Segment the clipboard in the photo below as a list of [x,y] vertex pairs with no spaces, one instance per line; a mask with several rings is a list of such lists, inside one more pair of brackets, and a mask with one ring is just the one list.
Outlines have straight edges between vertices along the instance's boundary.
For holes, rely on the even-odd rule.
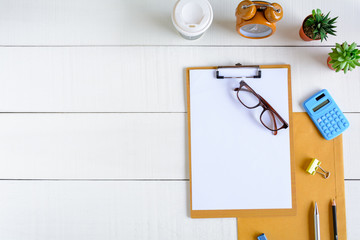
[[[238,66],[224,67],[211,67],[187,68],[187,78],[186,82],[187,88],[187,105],[188,119],[189,151],[190,184],[190,212],[192,218],[209,218],[232,217],[245,217],[278,216],[294,216],[296,212],[295,175],[294,162],[294,152],[292,108],[291,86],[290,65],[276,65],[244,66],[236,65]],[[193,184],[197,176],[193,175],[192,167],[194,164],[192,161],[192,153],[194,149],[192,149],[192,126],[191,122],[192,118],[193,110],[191,103],[191,70],[212,70],[215,76],[219,81],[223,81],[228,78],[250,78],[257,79],[262,77],[268,71],[273,69],[287,70],[287,76],[285,80],[287,81],[288,120],[289,126],[288,132],[289,142],[289,175],[290,173],[289,191],[291,195],[289,206],[285,208],[273,208],[275,207],[267,208],[236,208],[202,209],[194,208],[194,188]],[[241,76],[231,75],[227,77],[222,75],[219,70],[223,70],[224,68],[229,69],[231,68],[235,70],[240,69],[251,69],[256,73],[251,76]],[[262,195],[259,191],[259,197]],[[269,131],[268,134],[272,134]],[[241,104],[237,102],[236,104]]]
[[[302,112],[293,113],[295,146],[295,166],[296,178],[297,200],[298,210],[296,216],[276,217],[259,217],[237,218],[238,240],[254,239],[263,232],[270,239],[290,239],[295,240],[314,239],[314,205],[314,200],[318,204],[320,216],[320,227],[321,239],[334,239],[333,235],[331,203],[331,199],[335,198],[337,206],[337,215],[338,239],[346,240],[347,236],[346,231],[346,215],[345,202],[344,179],[343,151],[342,146],[342,136],[339,136],[329,141],[323,138],[307,114]],[[322,166],[331,173],[330,177],[325,179],[319,174],[311,175],[306,172],[306,169],[314,156],[322,161]]]

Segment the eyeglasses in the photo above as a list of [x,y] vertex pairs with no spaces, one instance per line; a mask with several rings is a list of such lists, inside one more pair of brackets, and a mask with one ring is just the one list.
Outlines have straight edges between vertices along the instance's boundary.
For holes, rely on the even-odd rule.
[[237,93],[237,98],[245,107],[249,109],[253,109],[262,106],[263,110],[260,116],[260,120],[263,125],[273,133],[273,135],[277,135],[277,131],[288,128],[288,124],[275,110],[267,101],[253,90],[246,82],[242,80],[239,87],[234,89]]

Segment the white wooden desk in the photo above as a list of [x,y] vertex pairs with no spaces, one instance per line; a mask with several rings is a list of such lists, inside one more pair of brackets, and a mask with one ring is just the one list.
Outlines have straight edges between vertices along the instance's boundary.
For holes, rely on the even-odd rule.
[[[360,11],[360,2],[356,0],[334,1],[305,0],[301,1],[281,1],[285,14],[274,36],[263,40],[248,40],[235,33],[235,9],[239,1],[210,0],[214,10],[214,23],[201,39],[194,41],[183,40],[174,30],[169,15],[176,0],[0,0],[0,233],[0,240],[25,240],[72,239],[76,240],[159,239],[236,239],[236,219],[189,219],[189,183],[186,123],[185,68],[191,66],[208,66],[233,64],[239,62],[246,64],[291,64],[292,72],[294,111],[303,111],[300,103],[316,91],[327,87],[349,119],[351,127],[344,135],[344,155],[348,240],[357,239],[360,234],[360,137],[360,68],[347,74],[331,72],[326,65],[327,54],[335,43],[344,41],[360,43],[360,33],[357,22]],[[331,11],[331,16],[338,16],[338,37],[330,36],[327,42],[303,42],[298,35],[300,24],[313,8],[320,8],[325,12]]]

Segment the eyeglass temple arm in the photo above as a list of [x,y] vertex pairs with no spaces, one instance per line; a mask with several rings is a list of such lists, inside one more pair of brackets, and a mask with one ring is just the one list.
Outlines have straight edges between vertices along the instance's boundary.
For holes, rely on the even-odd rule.
[[[274,129],[277,129],[277,126],[274,114],[272,111],[270,111],[274,126]],[[273,131],[272,130],[273,135],[277,135],[277,130]]]
[[281,114],[278,114],[274,108],[264,99],[261,95],[257,94],[261,100],[265,102],[271,109],[273,111],[274,111],[284,124],[285,125],[286,125],[285,129],[286,128],[288,127],[288,123],[279,115]]

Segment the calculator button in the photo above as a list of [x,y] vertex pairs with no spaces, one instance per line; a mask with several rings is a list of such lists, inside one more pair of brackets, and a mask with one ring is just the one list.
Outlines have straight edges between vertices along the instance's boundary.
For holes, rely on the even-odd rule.
[[346,123],[346,120],[344,119],[341,120],[342,123]]
[[333,111],[337,111],[336,107],[335,109],[334,107]]
[[338,115],[340,115],[340,112],[338,111],[335,113]]
[[330,121],[334,119],[332,117],[328,117],[329,122]]
[[339,118],[335,118],[336,123],[337,122],[341,120]]
[[317,122],[321,123],[319,122],[323,121],[319,118],[318,120],[317,118]]
[[339,116],[340,120],[341,119],[345,118],[343,116]]
[[327,117],[329,117],[331,115],[327,113],[327,114],[324,115]]
[[327,118],[324,116],[322,116],[321,119],[324,120]]
[[332,116],[334,119],[337,118],[337,117],[334,113]]
[[321,121],[319,125],[321,126],[325,126],[326,125],[322,122]]
[[329,123],[327,123],[326,126],[329,127],[332,125]]
[[330,122],[326,119],[323,121],[326,123]]
[[331,134],[327,134],[327,137],[331,137]]
[[330,132],[334,135],[335,133],[335,131]]
[[328,130],[323,131],[328,134],[329,133],[331,132]]
[[339,128],[335,128],[335,131],[338,132],[341,130]]
[[330,111],[330,114],[334,114],[334,111]]
[[338,125],[340,129],[344,128],[343,124],[340,122],[338,122]]
[[348,123],[344,123],[345,128],[346,127],[350,125]]
[[331,121],[331,124],[335,124],[335,121]]
[[335,129],[332,127],[330,127],[329,130],[332,131]]

